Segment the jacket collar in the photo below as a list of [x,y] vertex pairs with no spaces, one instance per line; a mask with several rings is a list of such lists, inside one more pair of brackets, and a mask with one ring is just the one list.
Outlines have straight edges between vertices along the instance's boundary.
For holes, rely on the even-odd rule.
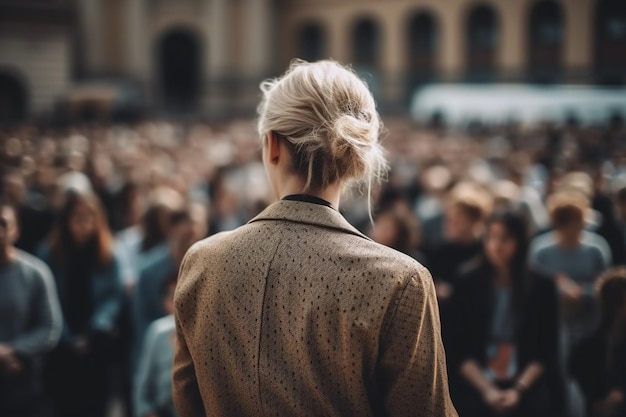
[[370,239],[359,231],[353,226],[335,209],[322,205],[299,201],[280,200],[270,205],[248,223],[252,223],[258,221],[274,221],[279,220],[312,225],[339,230],[370,240]]

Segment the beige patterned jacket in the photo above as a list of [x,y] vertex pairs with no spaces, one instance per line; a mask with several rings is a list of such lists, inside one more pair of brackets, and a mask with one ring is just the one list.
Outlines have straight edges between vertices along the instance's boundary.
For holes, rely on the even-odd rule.
[[457,416],[449,396],[444,351],[441,340],[438,310],[432,279],[427,269],[409,257],[372,241],[355,229],[334,209],[314,203],[295,201],[281,201],[273,204],[246,225],[233,231],[216,235],[194,245],[184,259],[175,296],[177,336],[173,375],[173,398],[180,417],[221,416],[394,416],[430,417]]

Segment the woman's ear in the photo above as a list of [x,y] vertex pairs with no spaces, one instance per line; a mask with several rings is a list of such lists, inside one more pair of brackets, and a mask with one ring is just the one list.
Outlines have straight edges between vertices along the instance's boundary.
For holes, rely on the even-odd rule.
[[280,143],[278,137],[275,133],[270,131],[267,137],[267,143],[268,161],[273,164],[278,164],[281,154]]

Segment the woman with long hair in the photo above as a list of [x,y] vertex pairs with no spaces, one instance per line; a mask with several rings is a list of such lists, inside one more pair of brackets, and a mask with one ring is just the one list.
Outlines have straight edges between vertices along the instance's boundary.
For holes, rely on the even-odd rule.
[[385,163],[379,139],[381,124],[371,92],[355,73],[330,60],[313,63],[295,62],[283,77],[262,84],[263,98],[259,108],[259,132],[262,143],[262,158],[270,185],[277,200],[250,222],[232,231],[220,233],[191,247],[183,261],[175,296],[177,340],[173,374],[174,403],[181,416],[254,416],[263,415],[304,416],[368,416],[373,415],[431,417],[457,416],[448,394],[445,357],[441,341],[438,311],[432,278],[427,270],[412,258],[368,239],[345,220],[338,210],[341,192],[354,181],[369,184],[382,173]]
[[561,414],[562,392],[558,369],[557,295],[555,285],[551,279],[527,267],[527,252],[528,242],[525,222],[521,216],[512,212],[499,212],[490,217],[487,223],[482,255],[459,279],[451,303],[449,350],[453,383],[453,399],[463,417],[487,417],[505,413],[509,416],[557,416]]
[[49,358],[47,369],[48,388],[55,415],[66,417],[77,416],[103,416],[107,407],[109,381],[108,370],[111,337],[121,305],[123,290],[119,265],[113,251],[113,241],[101,205],[94,194],[71,191],[67,195],[58,219],[58,223],[50,238],[40,250],[40,256],[48,265],[52,271],[56,282],[64,317],[61,341]]

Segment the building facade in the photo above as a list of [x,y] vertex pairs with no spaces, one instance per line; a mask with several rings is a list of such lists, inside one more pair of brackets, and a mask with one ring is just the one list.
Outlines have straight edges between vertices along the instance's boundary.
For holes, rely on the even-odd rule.
[[0,0],[0,114],[20,99],[24,115],[36,115],[60,108],[75,116],[87,107],[99,114],[109,112],[121,101],[134,97],[141,110],[153,114],[200,114],[212,120],[251,115],[258,100],[258,83],[264,78],[281,73],[295,57],[311,60],[331,58],[353,66],[370,84],[384,112],[404,112],[411,94],[422,85],[437,82],[593,83],[619,86],[626,83],[626,2],[617,0],[198,0]]

